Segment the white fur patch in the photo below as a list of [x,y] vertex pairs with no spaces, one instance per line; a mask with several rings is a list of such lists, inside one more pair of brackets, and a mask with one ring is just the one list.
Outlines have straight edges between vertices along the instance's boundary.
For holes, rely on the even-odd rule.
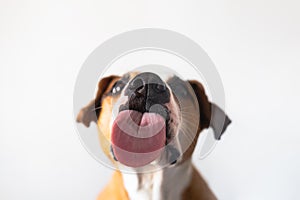
[[133,200],[180,200],[182,195],[182,194],[189,184],[191,179],[192,171],[192,165],[190,160],[186,160],[183,164],[177,165],[170,167],[165,168],[157,172],[152,173],[138,174],[122,174],[123,176],[124,185],[128,193],[130,199]]

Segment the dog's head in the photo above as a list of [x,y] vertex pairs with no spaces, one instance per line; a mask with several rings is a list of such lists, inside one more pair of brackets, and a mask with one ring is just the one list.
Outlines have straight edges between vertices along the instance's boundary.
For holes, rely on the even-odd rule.
[[[149,72],[132,72],[121,76],[111,76],[103,78],[98,85],[98,90],[95,98],[78,113],[77,121],[82,123],[88,127],[92,121],[97,123],[100,134],[99,134],[101,141],[105,140],[111,142],[107,143],[100,142],[104,151],[114,162],[118,162],[131,167],[140,167],[150,164],[158,164],[163,160],[172,164],[183,162],[191,157],[195,147],[199,134],[203,129],[211,127],[215,130],[218,123],[222,123],[221,131],[215,131],[215,138],[219,139],[231,121],[219,107],[209,101],[205,93],[204,88],[197,80],[185,81],[176,76],[169,77],[167,80],[163,80],[157,74]],[[220,118],[213,115],[224,116]],[[218,121],[218,119],[226,119],[222,121]]]

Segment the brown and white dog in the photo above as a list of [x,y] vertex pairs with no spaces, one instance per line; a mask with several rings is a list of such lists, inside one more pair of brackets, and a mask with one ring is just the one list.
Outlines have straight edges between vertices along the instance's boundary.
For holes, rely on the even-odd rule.
[[[219,139],[231,121],[219,107],[209,101],[205,93],[204,88],[197,80],[185,81],[175,76],[170,77],[166,80],[162,80],[157,74],[149,72],[132,72],[121,76],[111,76],[103,78],[98,85],[98,90],[95,98],[78,113],[77,121],[88,127],[92,121],[96,122],[98,127],[101,146],[104,152],[116,166],[124,165],[133,169],[142,167],[169,164],[160,170],[149,173],[138,173],[134,174],[122,173],[117,169],[110,182],[100,194],[98,199],[110,200],[145,199],[157,199],[174,200],[178,199],[203,200],[217,199],[204,180],[193,165],[191,159],[199,135],[202,130],[211,127],[214,131],[217,125],[221,123],[221,130],[215,134],[215,138]],[[219,121],[221,114],[225,121]],[[116,116],[112,113],[116,110]]]

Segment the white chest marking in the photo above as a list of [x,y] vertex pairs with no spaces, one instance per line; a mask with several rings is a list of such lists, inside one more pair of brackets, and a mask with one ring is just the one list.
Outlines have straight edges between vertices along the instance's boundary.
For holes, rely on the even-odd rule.
[[192,167],[191,162],[187,161],[180,165],[163,169],[163,170],[153,173],[139,174],[141,175],[133,174],[122,174],[123,176],[124,185],[128,193],[130,199],[133,200],[180,200],[183,192],[190,182],[192,173]]

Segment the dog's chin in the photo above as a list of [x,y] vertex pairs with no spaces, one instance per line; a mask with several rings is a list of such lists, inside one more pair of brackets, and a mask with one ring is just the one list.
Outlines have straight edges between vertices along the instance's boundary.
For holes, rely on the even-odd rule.
[[161,154],[163,153],[166,142],[166,130],[167,132],[166,124],[166,120],[160,114],[154,113],[142,113],[132,110],[125,110],[120,112],[114,121],[111,133],[112,151],[116,160],[120,162],[120,163],[129,167],[142,167],[147,165],[158,160]]

